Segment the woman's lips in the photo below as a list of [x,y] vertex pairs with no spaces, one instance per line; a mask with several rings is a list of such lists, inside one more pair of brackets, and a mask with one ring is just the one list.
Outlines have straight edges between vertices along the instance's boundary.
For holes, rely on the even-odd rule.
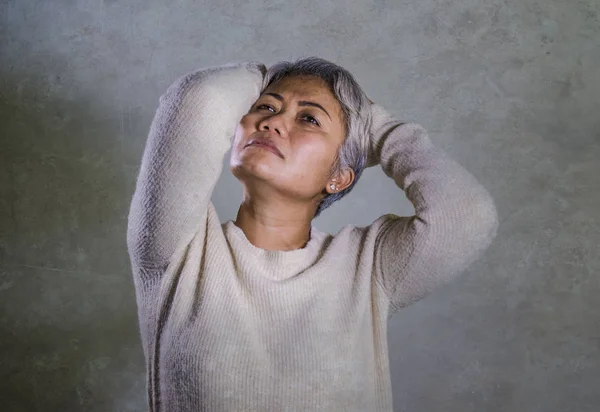
[[279,157],[283,159],[284,158],[282,154],[276,146],[271,143],[267,141],[261,140],[252,140],[246,147],[254,146],[266,149],[275,154]]

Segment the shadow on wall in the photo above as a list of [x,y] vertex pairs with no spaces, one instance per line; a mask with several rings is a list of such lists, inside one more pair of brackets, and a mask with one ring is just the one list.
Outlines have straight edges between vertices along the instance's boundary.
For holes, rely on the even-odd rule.
[[146,408],[144,365],[138,332],[134,292],[125,245],[126,220],[138,164],[127,165],[123,160],[121,140],[131,127],[123,127],[122,114],[98,104],[71,85],[68,75],[26,73],[27,68],[2,69],[3,82],[0,86],[0,260],[0,396],[3,411],[17,412],[26,411],[138,411]]

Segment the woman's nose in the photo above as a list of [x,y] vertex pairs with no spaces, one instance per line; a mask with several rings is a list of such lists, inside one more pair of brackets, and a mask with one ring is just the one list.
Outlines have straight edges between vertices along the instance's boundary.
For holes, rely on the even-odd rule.
[[260,130],[266,130],[275,132],[280,135],[284,135],[284,130],[285,128],[281,119],[276,115],[263,119],[259,127]]

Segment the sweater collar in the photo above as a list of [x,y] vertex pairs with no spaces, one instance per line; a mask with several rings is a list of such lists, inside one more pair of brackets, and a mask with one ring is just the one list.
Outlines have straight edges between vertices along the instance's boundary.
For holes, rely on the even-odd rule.
[[222,225],[226,237],[231,246],[236,260],[245,263],[240,266],[244,268],[246,263],[255,270],[263,272],[265,276],[278,279],[287,278],[299,273],[313,264],[318,258],[319,253],[327,236],[326,234],[311,226],[310,238],[306,245],[300,249],[286,251],[261,249],[253,245],[247,238],[242,229],[236,226],[231,219]]

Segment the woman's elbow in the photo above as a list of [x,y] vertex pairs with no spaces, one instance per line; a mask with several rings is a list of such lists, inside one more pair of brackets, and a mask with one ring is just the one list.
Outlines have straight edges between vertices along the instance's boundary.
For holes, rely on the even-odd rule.
[[472,251],[473,256],[472,260],[480,255],[490,246],[497,233],[499,222],[497,210],[493,199],[488,195],[484,195],[473,199],[469,206],[464,211],[464,216],[462,220],[462,226],[458,229],[456,234],[460,236],[461,242],[456,236],[452,243],[454,247],[462,246],[462,249]]

